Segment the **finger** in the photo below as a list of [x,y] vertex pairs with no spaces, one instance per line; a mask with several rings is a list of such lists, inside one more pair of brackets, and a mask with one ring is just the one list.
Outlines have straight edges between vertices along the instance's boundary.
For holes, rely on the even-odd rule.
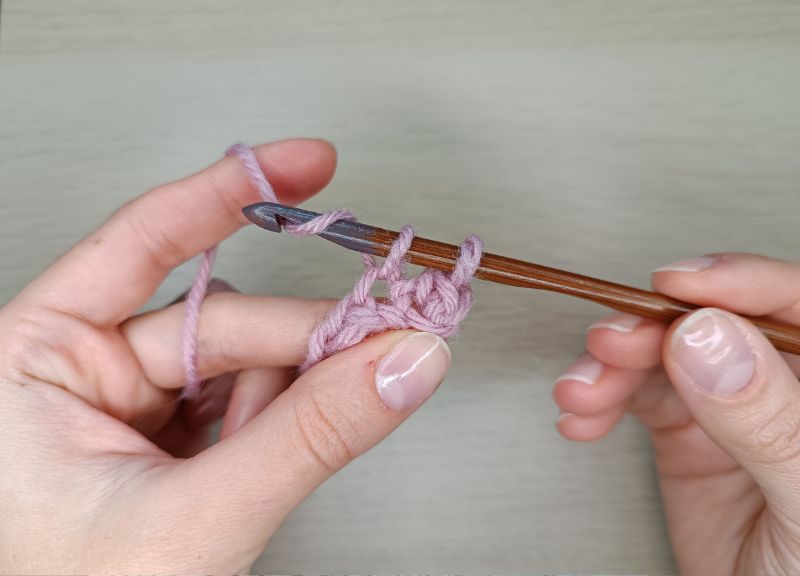
[[[119,210],[101,227],[63,257],[29,287],[24,296],[37,303],[75,315],[98,325],[115,325],[129,317],[149,299],[172,268],[218,243],[248,222],[241,212],[242,206],[259,201],[260,197],[238,159],[227,157],[205,170],[180,181],[162,186],[136,199]],[[317,140],[290,140],[260,146],[255,149],[259,162],[282,203],[297,203],[319,191],[331,179],[335,166],[335,151],[328,143]]]
[[166,452],[177,458],[189,458],[201,452],[208,447],[211,439],[211,429],[209,424],[198,427],[195,423],[190,423],[184,417],[183,404],[167,423],[156,433],[150,436],[150,440],[157,446]]
[[657,269],[652,276],[653,287],[658,291],[676,298],[704,306],[721,308],[741,314],[758,316],[770,314],[792,323],[800,323],[800,263],[785,261],[746,253],[727,253],[706,256],[691,260],[676,262]]
[[403,331],[380,334],[327,359],[306,372],[284,393],[237,433],[169,472],[175,476],[171,485],[179,486],[181,494],[193,494],[198,505],[197,514],[218,519],[204,526],[197,526],[186,542],[189,547],[208,549],[216,542],[215,554],[243,554],[242,549],[232,550],[229,542],[234,541],[249,554],[257,555],[269,536],[292,509],[333,473],[380,441],[414,411],[439,385],[450,365],[450,354],[443,340],[433,334]]
[[598,414],[605,411],[629,398],[652,374],[650,370],[630,370],[604,365],[589,354],[583,354],[557,379],[553,393],[554,398],[561,411],[586,416]]
[[780,352],[781,356],[790,368],[795,375],[800,378],[800,356],[784,352]]
[[224,416],[225,420],[220,432],[220,439],[233,433],[264,408],[288,386],[291,374],[285,369],[250,369],[237,373],[227,373],[211,379],[205,383],[198,397],[190,400],[185,399],[181,401],[177,412],[166,426],[151,438],[158,446],[175,456],[182,457],[194,456],[206,448],[210,441],[210,426]]
[[587,328],[587,348],[592,355],[603,363],[621,368],[637,369],[638,370],[652,368],[660,364],[661,358],[661,343],[667,326],[630,314],[614,313],[601,319]]
[[558,417],[556,426],[558,431],[566,438],[575,441],[587,442],[599,440],[610,432],[624,416],[626,408],[624,404],[620,404],[605,411],[591,416],[584,416],[568,413],[563,413]]
[[[197,398],[184,398],[181,404],[181,416],[189,427],[198,428],[205,428],[223,416],[231,395],[238,373],[228,372],[207,380],[204,384]],[[207,295],[224,292],[239,292],[233,285],[220,278],[212,278],[209,282],[207,288]],[[173,304],[183,302],[188,298],[189,290],[176,299]]]
[[206,381],[196,398],[182,400],[181,416],[189,428],[203,428],[209,426],[223,417],[229,404],[239,373],[229,372]]
[[272,401],[288,387],[292,379],[292,371],[285,368],[268,368],[264,369],[251,369],[241,371],[236,381],[220,432],[220,438],[224,439],[235,433],[267,407]]
[[[214,277],[209,282],[207,288],[207,295],[223,292],[232,292],[241,293],[232,284],[221,278]],[[170,305],[184,302],[187,298],[189,293],[189,289],[182,294],[170,303]]]
[[[291,298],[247,296],[235,293],[216,293],[208,296],[202,307],[198,333],[200,378],[207,379],[225,373],[249,368],[297,366],[305,356],[309,334],[334,305],[334,301]],[[160,388],[180,388],[185,384],[180,335],[184,317],[184,304],[180,303],[163,309],[134,317],[121,326],[121,330],[138,360],[149,382]]]
[[649,431],[664,431],[678,428],[689,423],[692,418],[685,404],[676,391],[663,371],[658,371],[654,376],[646,380],[633,394],[629,406],[629,410]]
[[800,522],[800,501],[797,497],[796,481],[800,472],[800,390],[797,379],[780,355],[752,324],[730,313],[716,309],[700,309],[675,324],[665,343],[664,364],[673,383],[694,418],[710,438],[749,472],[762,489],[774,512],[786,520]]

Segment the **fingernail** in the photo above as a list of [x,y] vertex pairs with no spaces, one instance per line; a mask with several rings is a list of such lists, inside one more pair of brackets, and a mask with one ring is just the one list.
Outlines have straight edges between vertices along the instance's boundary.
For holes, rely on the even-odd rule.
[[556,382],[567,380],[576,380],[591,385],[595,383],[602,371],[604,365],[587,353],[580,356],[561,376],[556,379]]
[[751,381],[754,372],[755,360],[752,350],[740,328],[724,312],[714,309],[703,309],[692,314],[676,329],[672,336],[671,345],[673,359],[698,388],[719,395],[732,395],[744,387]]
[[597,322],[592,324],[587,328],[587,332],[593,329],[600,328],[605,328],[625,333],[630,333],[642,322],[642,318],[633,314],[618,313],[606,317]]
[[717,263],[719,260],[719,256],[704,256],[697,258],[677,261],[655,269],[654,272],[676,271],[681,272],[696,272],[708,269]]
[[443,339],[433,333],[417,332],[403,339],[388,353],[378,363],[375,374],[375,384],[382,402],[387,408],[398,411],[406,410],[417,406],[433,393],[443,379],[450,365],[451,358],[449,348]]
[[559,414],[556,420],[556,424],[558,424],[567,418],[574,416],[574,413],[565,412]]

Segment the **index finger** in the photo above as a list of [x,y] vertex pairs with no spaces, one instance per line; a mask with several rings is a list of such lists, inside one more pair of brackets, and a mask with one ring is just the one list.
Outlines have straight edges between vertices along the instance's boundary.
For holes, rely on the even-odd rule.
[[[77,316],[97,325],[116,325],[134,313],[149,299],[166,276],[174,267],[220,242],[248,223],[240,210],[246,205],[259,201],[260,197],[238,158],[226,157],[210,167],[185,179],[156,188],[122,207],[106,223],[68,252],[23,292],[22,298]],[[330,181],[336,166],[336,152],[330,144],[322,140],[294,139],[254,147],[260,165],[281,202],[292,204],[301,202],[320,190]]]
[[694,259],[675,262],[655,270],[652,279],[654,288],[660,292],[705,307],[717,307],[739,314],[754,316],[770,315],[785,322],[800,324],[800,263],[746,253],[717,253]]

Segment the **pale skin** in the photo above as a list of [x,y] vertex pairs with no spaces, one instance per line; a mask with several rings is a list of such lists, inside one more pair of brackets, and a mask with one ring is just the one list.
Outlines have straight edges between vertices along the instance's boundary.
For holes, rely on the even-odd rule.
[[[200,325],[200,373],[207,382],[199,400],[179,402],[183,376],[179,337],[183,310],[181,302],[147,314],[137,314],[172,268],[219,242],[247,223],[239,209],[259,198],[235,159],[227,158],[192,177],[157,188],[130,203],[59,260],[0,311],[0,418],[4,433],[0,464],[0,571],[6,573],[230,573],[246,571],[290,511],[328,477],[389,434],[435,389],[450,365],[446,345],[408,332],[384,332],[330,358],[295,379],[293,367],[301,362],[309,332],[333,302],[242,295],[219,283],[204,305]],[[684,333],[679,322],[671,327],[614,315],[588,331],[583,370],[593,377],[561,377],[553,393],[563,415],[556,426],[572,440],[596,440],[610,432],[625,412],[631,412],[651,431],[672,544],[681,570],[687,573],[800,573],[800,493],[794,480],[800,473],[800,402],[794,357],[783,358],[745,322],[736,320],[756,358],[752,379],[741,391],[720,398],[698,390],[675,359],[672,333]],[[725,255],[704,271],[670,270],[654,274],[655,289],[697,304],[800,323],[800,265],[747,255]],[[292,140],[256,147],[257,155],[281,202],[299,203],[322,189],[333,175],[337,158],[331,145],[317,140]],[[410,353],[397,353],[405,341],[426,359],[417,380],[388,404],[378,390],[382,365],[400,372]],[[222,420],[221,442],[208,447],[209,424]]]
[[[748,333],[756,359],[753,376],[740,392],[718,397],[699,390],[675,362],[671,339],[679,323],[669,327],[645,320],[637,323],[627,315],[613,314],[601,319],[587,331],[587,353],[602,369],[593,385],[567,376],[556,383],[553,396],[563,413],[556,426],[564,437],[580,441],[597,440],[610,432],[626,412],[633,414],[649,431],[655,455],[671,542],[679,568],[686,574],[800,574],[800,493],[796,480],[800,475],[800,358],[779,353],[753,328],[742,320],[739,324]],[[653,287],[662,293],[704,306],[712,306],[751,316],[765,316],[800,325],[800,264],[746,254],[722,254],[710,268],[698,271],[669,270],[653,274]]]

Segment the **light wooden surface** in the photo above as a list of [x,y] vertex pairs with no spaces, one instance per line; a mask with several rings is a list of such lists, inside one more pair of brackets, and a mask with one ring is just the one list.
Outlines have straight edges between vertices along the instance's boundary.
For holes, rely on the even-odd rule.
[[[666,261],[718,250],[746,250],[786,257],[797,256],[800,170],[800,49],[800,10],[796,2],[466,1],[297,2],[182,0],[4,0],[0,39],[0,302],[9,299],[53,259],[123,202],[157,184],[212,163],[232,141],[260,142],[297,134],[327,137],[339,147],[341,168],[329,190],[308,205],[315,210],[349,206],[368,222],[391,227],[414,222],[426,236],[452,242],[478,231],[491,251],[646,287],[650,269]],[[442,390],[391,438],[339,474],[299,508],[273,540],[254,570],[290,573],[673,572],[650,450],[643,432],[630,420],[597,445],[573,445],[556,436],[550,382],[582,348],[583,329],[602,309],[563,297],[478,283],[475,310],[453,344],[455,367]],[[357,257],[322,241],[291,239],[248,229],[223,245],[218,271],[245,291],[337,297],[349,288],[360,268]],[[182,267],[168,280],[151,305],[161,305],[188,286],[193,268]]]

